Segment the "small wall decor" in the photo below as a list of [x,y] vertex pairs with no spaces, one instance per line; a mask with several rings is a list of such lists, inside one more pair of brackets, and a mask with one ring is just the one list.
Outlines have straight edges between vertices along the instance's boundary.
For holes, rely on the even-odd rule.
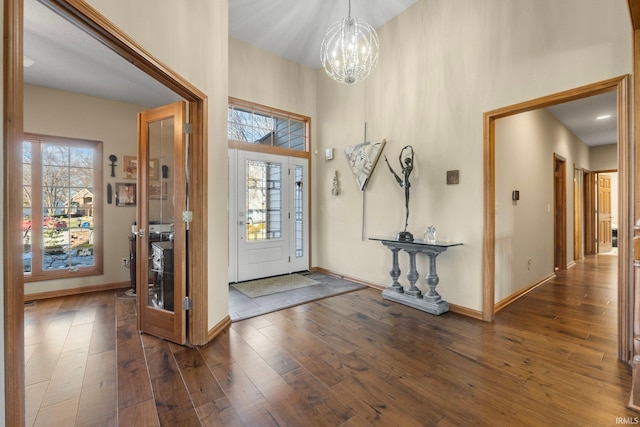
[[153,199],[160,200],[158,199],[167,200],[167,182],[149,182],[148,199]]
[[159,179],[160,175],[159,163],[158,159],[150,159],[149,162],[148,175],[149,179],[154,180],[155,180]]
[[115,163],[117,160],[117,156],[113,155],[115,154],[110,154],[112,155],[109,155],[109,161],[111,162],[109,166],[111,167],[111,177],[115,177],[115,168],[116,164]]
[[446,181],[447,185],[452,185],[459,184],[459,170],[449,170],[448,172],[447,170]]
[[360,190],[364,191],[371,175],[386,143],[386,139],[379,142],[367,142],[347,147],[345,150],[349,165],[355,176],[357,184]]
[[[131,156],[123,156],[123,177],[129,179],[137,179],[137,169],[138,165],[137,161],[137,157]],[[149,162],[148,173],[149,179],[154,180],[159,179],[160,173],[159,167],[159,163],[158,159],[150,159]]]
[[115,205],[120,207],[127,206],[136,206],[136,200],[137,196],[136,185],[135,183],[116,183],[115,198]]
[[333,179],[333,183],[331,193],[334,196],[336,196],[340,194],[339,184],[338,175],[338,171],[335,171]]
[[134,156],[123,156],[123,177],[129,179],[136,179],[137,175],[137,158]]
[[111,183],[108,183],[107,186],[107,202],[108,204],[112,204],[112,187]]

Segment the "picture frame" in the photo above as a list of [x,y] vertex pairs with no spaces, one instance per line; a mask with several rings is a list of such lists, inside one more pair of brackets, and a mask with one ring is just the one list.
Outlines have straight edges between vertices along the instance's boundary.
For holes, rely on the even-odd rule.
[[148,198],[158,200],[167,200],[167,189],[168,187],[167,182],[149,182],[148,191]]
[[[137,170],[138,166],[137,157],[133,156],[123,156],[123,177],[127,179],[137,179]],[[159,160],[157,159],[150,159],[149,162],[148,174],[150,180],[155,180],[159,179],[160,175]]]
[[149,162],[148,174],[148,178],[151,180],[158,180],[160,176],[159,164],[159,160],[157,159],[150,159]]
[[137,179],[137,157],[133,156],[123,156],[123,177],[129,179]]
[[115,183],[115,205],[119,207],[129,207],[136,206],[137,194],[136,183]]

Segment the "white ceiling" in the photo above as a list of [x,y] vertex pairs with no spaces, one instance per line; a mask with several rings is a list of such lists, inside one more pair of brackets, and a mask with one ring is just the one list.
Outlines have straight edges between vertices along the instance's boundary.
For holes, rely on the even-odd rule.
[[36,0],[24,0],[24,55],[36,61],[32,66],[24,68],[24,77],[25,83],[152,107],[174,102],[179,99],[177,95],[151,78],[98,41],[64,19]]
[[[561,122],[587,145],[592,146],[611,144],[617,143],[617,113],[616,92],[609,92],[603,94],[589,97],[566,103],[560,104],[546,109]],[[610,115],[607,119],[598,120],[597,116]]]
[[[229,0],[229,36],[314,69],[321,68],[320,49],[323,37],[330,24],[348,16],[349,8],[349,0]],[[417,0],[351,0],[351,15],[363,19],[373,27],[377,29],[415,3]]]
[[[35,0],[25,0],[24,36],[24,54],[36,61],[33,66],[24,68],[25,83],[153,107],[177,101],[177,96],[106,47]],[[232,37],[312,68],[320,68],[319,52],[324,33],[331,23],[345,17],[348,12],[348,0],[229,0],[229,32]],[[617,136],[615,92],[551,107],[547,109],[588,145],[615,144]],[[412,5],[417,0],[351,0],[351,15],[365,20],[376,29]],[[596,121],[594,117],[605,112],[613,115],[609,120]]]

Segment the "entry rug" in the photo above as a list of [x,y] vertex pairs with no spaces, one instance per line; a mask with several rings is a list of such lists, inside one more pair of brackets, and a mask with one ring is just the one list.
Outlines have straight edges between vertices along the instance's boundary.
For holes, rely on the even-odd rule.
[[232,285],[234,288],[250,298],[254,298],[290,290],[297,289],[313,285],[321,284],[317,281],[299,274],[292,274],[290,275],[279,276],[262,279],[239,283]]

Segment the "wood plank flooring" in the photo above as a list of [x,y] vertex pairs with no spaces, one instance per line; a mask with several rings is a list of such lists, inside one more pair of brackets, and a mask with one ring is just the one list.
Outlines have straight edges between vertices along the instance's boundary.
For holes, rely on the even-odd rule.
[[380,292],[369,288],[237,322],[207,346],[197,348],[181,347],[135,331],[135,301],[106,292],[89,296],[69,297],[39,302],[26,308],[27,396],[29,425],[68,426],[76,425],[167,426],[526,426],[613,426],[640,415],[626,408],[631,384],[630,368],[616,359],[616,257],[603,255],[588,258],[499,312],[493,325],[451,313],[435,316],[381,299]]

